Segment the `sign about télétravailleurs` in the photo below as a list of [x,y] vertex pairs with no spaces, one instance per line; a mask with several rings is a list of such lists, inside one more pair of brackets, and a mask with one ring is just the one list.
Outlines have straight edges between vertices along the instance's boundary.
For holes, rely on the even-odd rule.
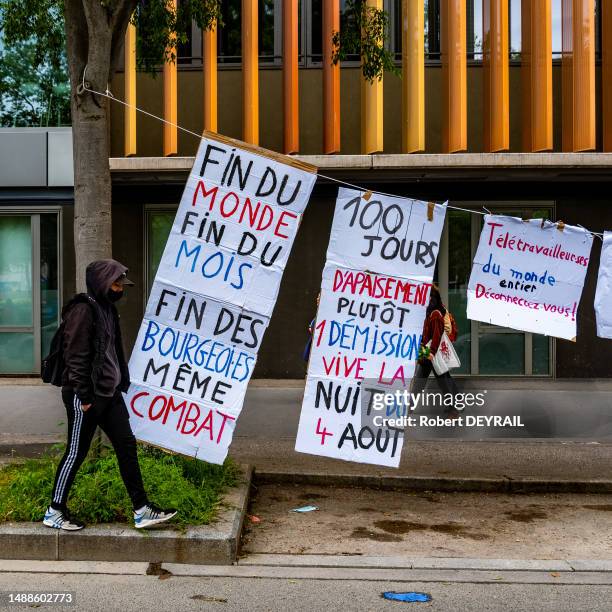
[[316,168],[293,159],[214,134],[206,133],[202,140],[161,259],[129,365],[132,383],[126,395],[131,425],[137,439],[180,453],[218,464],[225,459],[257,357],[257,353],[275,303],[284,269],[303,213],[316,180]]
[[372,425],[371,418],[363,418],[363,413],[371,403],[369,399],[374,391],[380,391],[398,383],[406,387],[413,375],[447,206],[396,197],[390,197],[342,188],[338,194],[323,278],[296,444],[296,451],[359,462],[398,467],[402,447],[402,430]]
[[591,234],[583,228],[534,219],[526,221],[519,218],[497,215],[486,215],[469,281],[467,312],[468,318],[514,329],[557,337],[576,341],[576,316],[588,266],[593,239]]

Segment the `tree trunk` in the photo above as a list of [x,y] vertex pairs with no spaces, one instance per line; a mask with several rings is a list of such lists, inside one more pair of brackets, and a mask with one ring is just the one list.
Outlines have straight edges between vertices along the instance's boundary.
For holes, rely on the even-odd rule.
[[84,104],[78,104],[73,101],[72,109],[73,127],[74,167],[75,178],[74,191],[75,208],[74,213],[74,231],[77,291],[85,291],[85,267],[93,260],[110,258],[112,254],[111,187],[111,179],[108,160],[110,151],[107,121],[107,104],[102,100],[99,108],[91,103],[91,99]]
[[76,279],[76,291],[85,291],[85,271],[87,264],[94,260],[112,257],[111,179],[109,165],[110,148],[108,122],[109,99],[84,90],[82,85],[99,92],[105,92],[116,66],[130,14],[137,1],[115,2],[114,13],[110,13],[99,0],[65,0],[65,20],[68,63],[70,67],[74,181],[74,228]]

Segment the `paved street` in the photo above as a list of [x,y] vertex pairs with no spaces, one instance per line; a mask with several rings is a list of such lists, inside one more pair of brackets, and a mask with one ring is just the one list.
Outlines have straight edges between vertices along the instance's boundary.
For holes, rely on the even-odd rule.
[[[524,428],[500,428],[484,427],[464,429],[432,428],[412,433],[415,439],[437,439],[444,437],[451,439],[523,439],[546,438],[604,441],[612,442],[612,382],[601,380],[472,380],[459,380],[459,386],[465,390],[487,390],[487,401],[481,409],[469,409],[470,414],[520,415]],[[244,408],[237,426],[236,435],[260,438],[295,436],[297,429],[303,393],[303,381],[252,380],[247,393]],[[65,414],[58,389],[49,385],[13,380],[0,380],[0,433],[39,435],[64,433]],[[431,409],[422,414],[435,414]]]
[[[324,610],[371,611],[375,610],[420,609],[455,612],[459,610],[481,611],[582,611],[607,612],[612,594],[612,574],[608,572],[433,570],[363,569],[325,569],[322,573],[307,567],[262,566],[240,567],[198,566],[172,566],[162,576],[146,575],[147,564],[119,564],[55,563],[52,574],[38,562],[27,562],[22,571],[0,571],[0,591],[74,592],[77,610],[157,610],[161,612],[178,610],[267,611],[289,610],[309,612]],[[402,604],[381,599],[384,591],[415,591],[430,594],[433,599],[428,603]],[[7,570],[7,562],[0,562],[0,568]],[[63,609],[40,606],[40,610]],[[19,609],[4,605],[3,610]]]
[[[248,512],[262,522],[247,521],[243,552],[236,566],[165,565],[160,568],[143,563],[0,561],[0,590],[75,591],[78,610],[290,610],[311,612],[326,609],[369,611],[424,608],[434,610],[609,611],[612,598],[611,532],[610,521],[611,496],[554,492],[535,495],[430,491],[382,491],[375,488],[328,488],[307,484],[259,484]],[[443,438],[432,435],[406,440],[399,470],[345,462],[297,453],[293,450],[302,393],[300,383],[256,382],[251,387],[230,453],[236,460],[253,465],[260,474],[343,476],[407,476],[443,478],[599,482],[612,475],[612,441],[610,434],[609,383],[559,383],[537,390],[527,381],[512,392],[510,382],[497,383],[492,393],[507,410],[521,409],[533,437],[505,437],[489,430]],[[55,390],[44,385],[13,385],[0,388],[0,444],[6,454],[12,443],[50,441],[62,438],[65,418]],[[382,591],[416,591],[431,594],[432,602],[404,604],[382,600]],[[315,503],[320,510],[305,514],[289,513],[293,507]]]
[[[499,399],[500,407],[490,398],[491,412],[518,411],[529,426],[521,429],[520,438],[501,428],[458,429],[440,432],[430,428],[421,435],[411,435],[404,445],[399,469],[347,462],[294,452],[294,448],[303,390],[303,381],[270,381],[254,380],[250,386],[229,454],[238,461],[254,466],[258,472],[297,474],[301,473],[382,476],[405,476],[451,478],[539,479],[549,481],[599,481],[612,475],[612,411],[610,407],[612,384],[608,381],[550,381],[546,383],[530,381],[489,381],[489,397]],[[65,413],[56,388],[26,380],[0,380],[0,455],[27,453],[36,454],[48,444],[65,439]]]

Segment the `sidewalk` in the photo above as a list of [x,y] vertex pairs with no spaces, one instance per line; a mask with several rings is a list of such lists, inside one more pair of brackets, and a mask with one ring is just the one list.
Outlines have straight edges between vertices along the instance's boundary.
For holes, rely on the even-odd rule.
[[[445,481],[462,480],[469,491],[471,482],[480,481],[475,488],[486,489],[487,481],[492,481],[492,490],[510,490],[499,486],[499,482],[526,481],[550,485],[555,490],[554,483],[612,483],[612,380],[472,380],[459,382],[473,388],[476,382],[489,390],[489,406],[494,406],[496,414],[520,414],[527,426],[519,432],[507,432],[483,428],[463,431],[428,432],[429,439],[406,439],[399,469],[352,463],[294,452],[294,447],[303,392],[303,381],[253,380],[249,388],[243,412],[238,423],[230,454],[241,463],[254,466],[258,480],[308,478],[315,485],[323,479],[332,485],[332,477],[337,477],[336,484],[346,484],[357,476],[362,478],[361,484],[384,486],[386,477],[408,479],[408,485],[416,479],[437,479],[431,486],[442,486]],[[66,420],[58,389],[29,379],[0,379],[0,455],[21,455],[36,454],[53,443],[64,440]],[[427,481],[423,480],[420,488],[428,488]]]

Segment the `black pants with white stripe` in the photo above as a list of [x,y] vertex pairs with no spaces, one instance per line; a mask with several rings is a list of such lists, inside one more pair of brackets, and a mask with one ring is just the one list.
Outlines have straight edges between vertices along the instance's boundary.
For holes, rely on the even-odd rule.
[[62,398],[66,408],[68,421],[68,438],[66,451],[59,464],[55,479],[51,506],[56,509],[65,510],[69,492],[77,472],[88,452],[97,426],[107,435],[115,450],[121,475],[135,510],[143,506],[148,502],[143,485],[140,469],[138,462],[136,441],[130,426],[128,412],[122,395],[118,390],[113,397],[96,397],[93,404],[85,413],[82,409],[80,401],[71,389],[62,388]]

